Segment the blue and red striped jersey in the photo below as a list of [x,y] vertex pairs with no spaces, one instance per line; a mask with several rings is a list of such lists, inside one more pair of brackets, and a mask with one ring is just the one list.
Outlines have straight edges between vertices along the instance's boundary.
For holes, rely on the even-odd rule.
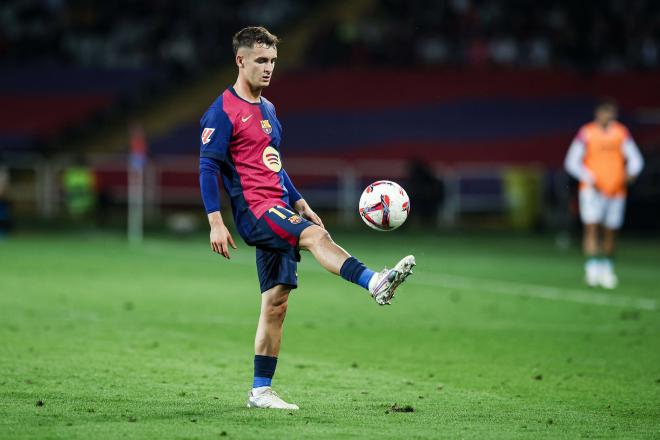
[[291,182],[282,165],[280,150],[282,135],[282,127],[276,116],[274,105],[262,96],[259,103],[251,103],[238,96],[233,87],[229,87],[213,103],[200,120],[200,186],[207,213],[220,210],[217,174],[221,174],[224,187],[230,197],[235,224],[242,237],[247,236],[260,217],[269,209],[275,206],[291,206],[301,197]]

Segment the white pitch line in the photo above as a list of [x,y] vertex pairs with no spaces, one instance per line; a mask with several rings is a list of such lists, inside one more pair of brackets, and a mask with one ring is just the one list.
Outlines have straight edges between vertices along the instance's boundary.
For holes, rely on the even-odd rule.
[[409,278],[410,283],[461,290],[472,291],[504,295],[537,298],[559,301],[563,301],[595,305],[618,307],[626,307],[653,311],[657,309],[657,300],[650,298],[617,296],[617,292],[605,293],[594,292],[583,290],[571,289],[490,279],[434,273],[425,273],[420,277]]
[[[406,283],[468,291],[475,293],[484,293],[562,301],[585,304],[615,307],[630,308],[653,311],[658,310],[657,301],[651,298],[618,296],[616,291],[609,293],[602,293],[584,290],[571,289],[501,280],[436,273],[418,272],[408,279]],[[231,262],[223,262],[227,264],[254,265],[254,257],[242,252],[234,255]],[[163,255],[163,248],[150,242],[151,246],[143,246],[142,253]],[[313,263],[298,267],[300,271],[313,272],[327,272],[315,262]],[[200,255],[195,255],[195,259],[201,259]],[[216,254],[215,258],[223,259]]]

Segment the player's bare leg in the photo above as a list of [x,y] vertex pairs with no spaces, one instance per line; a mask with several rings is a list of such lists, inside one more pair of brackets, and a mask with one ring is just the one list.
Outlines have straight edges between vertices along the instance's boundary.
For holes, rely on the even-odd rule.
[[261,310],[255,340],[255,378],[253,389],[249,392],[247,406],[251,408],[263,408],[297,410],[299,406],[283,401],[271,387],[271,382],[280,349],[283,323],[286,315],[290,288],[282,285],[278,285],[262,293]]
[[412,273],[412,268],[415,264],[415,258],[410,255],[401,260],[391,269],[385,269],[378,274],[369,269],[333,241],[330,235],[325,229],[316,225],[309,227],[302,232],[299,242],[300,247],[311,252],[317,260],[325,269],[367,289],[376,302],[381,305],[389,304],[395,293],[396,288]]
[[599,252],[598,240],[599,230],[599,224],[584,224],[583,241],[583,250],[584,254],[588,257],[597,256]]
[[263,293],[262,292],[261,310],[255,338],[255,354],[274,357],[278,356],[280,349],[283,323],[285,318],[288,304],[288,297],[291,289],[282,285],[278,285]]
[[594,287],[599,284],[600,276],[600,263],[598,259],[599,253],[599,232],[600,226],[597,224],[585,224],[583,234],[583,252],[586,258],[585,269],[585,281],[589,287]]
[[612,258],[615,252],[616,230],[604,227],[603,230],[602,251],[604,257],[601,264],[600,277],[600,285],[605,288],[610,289],[614,289],[618,284],[618,279],[615,273]]
[[609,257],[613,255],[615,251],[616,234],[616,230],[607,228],[603,228],[603,233],[602,250],[604,255]]
[[319,226],[315,225],[307,228],[301,234],[299,242],[300,247],[311,252],[317,261],[327,270],[334,274],[339,275],[342,266],[350,256],[350,254],[334,242],[328,232]]

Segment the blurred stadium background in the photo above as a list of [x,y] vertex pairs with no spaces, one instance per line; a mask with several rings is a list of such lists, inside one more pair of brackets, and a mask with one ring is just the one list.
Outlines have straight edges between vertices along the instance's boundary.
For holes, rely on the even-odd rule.
[[568,1],[539,2],[482,0],[420,1],[215,1],[211,2],[15,0],[0,5],[0,196],[3,200],[3,225],[9,222],[14,231],[83,225],[116,230],[126,225],[131,144],[140,151],[145,148],[145,218],[147,229],[186,232],[207,230],[197,184],[198,118],[218,94],[236,78],[229,38],[238,28],[258,22],[281,36],[280,64],[266,96],[275,103],[285,130],[283,151],[286,167],[304,196],[334,224],[349,228],[361,227],[355,208],[359,194],[369,181],[384,177],[401,182],[412,197],[411,228],[423,224],[429,231],[461,227],[567,232],[578,222],[574,187],[562,168],[563,157],[578,127],[591,119],[594,103],[603,96],[615,97],[621,107],[621,118],[630,128],[646,160],[646,167],[629,198],[626,229],[657,234],[660,198],[660,4],[654,1],[579,3]]

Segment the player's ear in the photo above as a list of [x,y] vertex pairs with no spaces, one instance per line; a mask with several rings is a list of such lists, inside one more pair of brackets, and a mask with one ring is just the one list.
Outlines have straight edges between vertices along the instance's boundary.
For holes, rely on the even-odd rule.
[[244,57],[241,55],[239,55],[237,54],[235,59],[237,67],[241,68],[245,67],[244,64]]

